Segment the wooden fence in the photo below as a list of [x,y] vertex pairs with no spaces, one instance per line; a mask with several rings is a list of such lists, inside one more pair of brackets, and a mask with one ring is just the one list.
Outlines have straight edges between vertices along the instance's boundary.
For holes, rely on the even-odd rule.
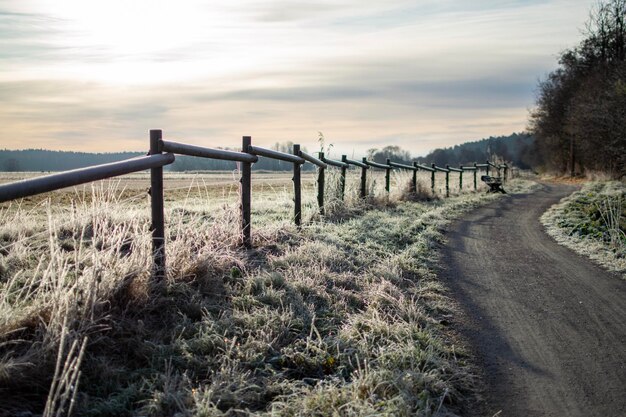
[[346,155],[342,155],[341,161],[326,158],[322,151],[316,157],[302,151],[299,144],[295,144],[291,154],[251,145],[251,136],[243,136],[241,152],[209,148],[163,140],[161,130],[150,130],[150,149],[147,155],[122,161],[83,168],[0,185],[0,203],[94,181],[150,169],[151,224],[153,253],[153,273],[156,279],[165,276],[165,243],[163,166],[175,162],[175,154],[223,160],[236,161],[241,163],[240,196],[242,243],[246,248],[251,248],[251,167],[260,156],[293,163],[294,203],[294,221],[297,226],[301,225],[301,212],[302,208],[301,167],[305,162],[318,166],[318,188],[317,197],[320,214],[325,215],[324,193],[325,185],[325,171],[331,167],[340,168],[340,199],[344,199],[347,170],[352,166],[360,168],[360,198],[367,198],[367,170],[372,169],[385,170],[385,190],[389,193],[391,172],[395,169],[412,171],[412,190],[417,193],[417,172],[421,170],[431,172],[431,189],[435,193],[435,172],[444,172],[446,196],[450,194],[449,179],[451,172],[458,173],[459,189],[463,189],[463,173],[473,172],[473,189],[477,190],[477,172],[483,168],[487,176],[492,167],[500,178],[501,169],[506,182],[508,168],[507,164],[497,165],[489,161],[483,164],[476,164],[454,168],[448,165],[444,168],[434,165],[428,166],[416,163],[409,165],[394,162],[387,159],[385,165],[364,158],[360,161],[348,159]]

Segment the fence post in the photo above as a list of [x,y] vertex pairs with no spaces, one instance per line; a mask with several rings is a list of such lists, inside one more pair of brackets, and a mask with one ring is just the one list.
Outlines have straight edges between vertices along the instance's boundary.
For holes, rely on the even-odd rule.
[[486,161],[486,168],[485,166],[486,171],[486,175],[489,175],[490,168],[489,161]]
[[[412,187],[415,194],[416,196],[417,194],[417,169],[416,169],[413,170],[412,183]],[[417,168],[417,162],[413,162],[413,166],[416,168]]]
[[[366,178],[367,170],[366,166],[362,166],[364,167],[361,167],[361,177],[360,192],[360,196],[363,200],[365,198],[367,194],[366,185]],[[362,161],[365,165],[365,163],[367,159],[368,158],[364,157],[363,156]]]
[[474,163],[473,177],[474,189],[476,192],[477,188],[477,163]]
[[[251,248],[251,170],[251,163],[247,162],[241,162],[242,166],[241,189],[241,214],[242,224],[241,222],[243,244],[245,248]],[[249,147],[251,144],[251,136],[242,136],[242,152],[249,153]]]
[[[294,176],[293,175],[294,188],[294,218],[296,226],[300,227],[301,223],[301,164],[293,162]],[[293,144],[293,155],[300,156],[300,144]]]
[[[348,167],[345,166],[341,167],[340,188],[341,194],[341,198],[342,202],[344,200],[346,184],[346,174],[347,168]],[[343,163],[347,165],[347,156],[343,154],[341,159]]]
[[503,165],[503,171],[504,173],[503,182],[505,182],[506,184],[507,178],[508,165],[506,165],[506,163]]
[[446,170],[447,168],[446,174],[445,181],[446,197],[449,197],[449,175],[450,171],[449,169],[449,165],[446,165]]
[[433,170],[431,172],[431,190],[434,195],[435,193],[435,174],[436,172],[434,163],[432,163],[431,166]]
[[[325,177],[325,169],[319,166],[318,171],[318,204],[321,216],[325,214],[324,205],[324,199]],[[319,152],[319,159],[323,161],[324,159],[324,152]]]
[[461,192],[463,188],[463,169],[461,165],[460,167],[461,171],[459,173],[459,188]]
[[[387,169],[386,167],[385,182],[385,188],[387,193],[391,192],[390,191],[390,176],[391,168],[389,167]],[[386,164],[389,166],[390,162],[390,160],[388,157],[386,160]]]
[[[150,170],[151,185],[150,189],[151,203],[151,212],[152,222],[151,226],[152,232],[153,262],[153,275],[159,285],[161,284],[165,276],[165,241],[164,218],[163,172],[163,167],[157,167]],[[150,155],[158,154],[162,154],[160,143],[162,139],[162,130],[150,130]]]

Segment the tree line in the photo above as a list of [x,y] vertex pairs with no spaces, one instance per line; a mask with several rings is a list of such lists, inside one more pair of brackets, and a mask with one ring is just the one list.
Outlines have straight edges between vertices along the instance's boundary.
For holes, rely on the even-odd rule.
[[548,170],[575,175],[590,171],[607,172],[618,178],[626,176],[626,0],[601,1],[593,8],[584,31],[584,39],[576,47],[563,51],[559,57],[559,67],[539,83],[536,107],[530,114],[529,130],[536,138],[533,164]]
[[135,157],[146,154],[138,152],[96,153],[61,151],[55,151],[39,149],[27,149],[25,150],[0,150],[0,171],[16,172],[17,171],[28,171],[32,172],[43,171],[59,171],[70,170],[95,165],[109,163]]
[[[144,155],[145,152],[90,153],[85,152],[55,151],[41,149],[9,150],[0,150],[0,171],[11,172],[17,172],[64,171],[113,162]],[[181,155],[177,155],[174,163],[163,168],[166,170],[178,172],[183,171],[222,170],[231,171],[237,169],[237,162],[193,157]],[[293,164],[286,162],[267,158],[259,157],[259,161],[252,166],[254,170],[288,171],[293,169]],[[291,153],[293,142],[285,142],[273,144],[272,149],[284,152]],[[307,163],[302,169],[315,169]],[[224,148],[231,150],[239,150],[237,149]]]
[[425,156],[412,158],[408,152],[397,146],[388,146],[381,149],[371,149],[367,151],[368,159],[381,163],[385,163],[386,159],[408,163],[416,162],[429,165],[433,163],[442,167],[448,165],[457,167],[461,165],[468,166],[476,162],[483,163],[487,160],[496,160],[509,163],[523,169],[530,169],[534,160],[534,137],[527,133],[514,133],[508,136],[491,137],[476,141],[468,142],[448,148],[438,148],[430,152]]
[[[389,159],[393,161],[410,165],[414,162],[444,166],[470,165],[476,162],[483,163],[487,160],[496,160],[510,163],[523,169],[531,168],[534,137],[527,133],[514,133],[508,136],[491,137],[473,142],[468,142],[448,148],[439,148],[422,157],[412,157],[409,152],[396,145],[368,149],[365,156],[372,161],[384,164]],[[42,150],[44,149],[8,150],[0,150],[0,171],[63,171],[123,160],[145,154],[140,152],[94,153]],[[231,171],[239,168],[236,162],[177,155],[174,163],[163,168],[167,171],[179,172],[190,171]],[[269,158],[259,157],[258,162],[252,165],[252,170],[289,171],[293,169],[292,163]],[[341,157],[333,154],[333,144],[329,143],[322,132],[318,132],[319,150],[324,151],[326,158],[339,159]],[[276,142],[271,149],[286,153],[292,153],[294,144],[291,140],[284,142]],[[313,170],[316,168],[310,164],[304,164],[302,170]],[[227,147],[217,147],[221,149],[238,151],[240,149]],[[309,153],[305,146],[302,151]],[[314,157],[318,152],[313,152]]]
[[[437,149],[422,157],[412,157],[410,153],[396,145],[369,149],[366,154],[369,159],[379,163],[385,163],[388,158],[395,162],[410,164],[414,162],[444,166],[448,164],[452,166],[469,165],[475,162],[481,163],[489,159],[496,159],[510,163],[521,168],[530,168],[534,137],[525,133],[515,133],[508,136],[492,137],[447,148]],[[63,171],[127,159],[146,154],[141,152],[95,153],[56,151],[37,149],[25,150],[0,150],[0,171],[32,171]],[[225,161],[177,155],[175,163],[164,168],[173,172],[210,170],[231,171],[237,169],[237,164],[232,161]],[[252,166],[256,170],[289,171],[293,169],[292,163],[267,158],[259,157],[259,161]],[[292,152],[292,141],[273,144],[272,149],[288,153]],[[310,164],[305,164],[302,169],[311,170],[316,169]]]

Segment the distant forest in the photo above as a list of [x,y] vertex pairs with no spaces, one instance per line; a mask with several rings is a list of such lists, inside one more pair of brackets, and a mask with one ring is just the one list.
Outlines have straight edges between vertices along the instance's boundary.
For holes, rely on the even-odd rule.
[[437,149],[426,156],[427,157],[419,158],[420,162],[433,163],[437,165],[450,164],[451,166],[458,165],[468,165],[474,162],[483,163],[488,160],[495,160],[508,163],[519,168],[528,169],[532,168],[535,137],[527,133],[515,133],[507,136],[492,137],[473,142],[470,142],[455,146],[451,148]]
[[54,151],[38,149],[28,149],[26,150],[0,150],[0,170],[12,172],[19,171],[59,171],[75,169],[89,166],[113,162],[135,157],[144,154],[139,152],[99,153],[70,152],[62,151]]
[[[371,149],[366,153],[369,159],[383,164],[388,158],[396,162],[411,163],[415,161],[429,164],[434,163],[442,167],[448,164],[452,166],[467,165],[477,162],[482,163],[488,159],[496,158],[525,169],[530,167],[529,162],[532,158],[530,154],[533,148],[533,137],[527,134],[516,133],[509,136],[493,137],[448,148],[434,150],[426,156],[414,158],[408,152],[397,146],[388,146],[381,149]],[[143,155],[141,152],[93,153],[54,151],[35,149],[26,150],[0,150],[0,171],[63,171],[122,160]],[[174,164],[164,167],[170,171],[233,170],[237,168],[236,162],[215,160],[184,156],[177,156]],[[285,171],[293,169],[293,164],[266,158],[259,158],[258,162],[252,165],[254,170],[276,170]],[[272,149],[290,153],[293,144],[289,142],[275,144]],[[315,169],[311,164],[305,164],[304,169]]]
[[388,157],[393,161],[401,161],[407,163],[415,161],[429,165],[433,163],[442,167],[447,164],[451,166],[470,165],[475,162],[483,163],[487,160],[497,160],[508,163],[523,169],[531,169],[531,163],[534,159],[533,153],[534,147],[534,137],[526,133],[513,133],[512,135],[506,136],[492,137],[462,144],[447,148],[436,149],[423,157],[411,158],[409,153],[396,146],[390,146],[380,149],[369,149],[368,158],[376,162],[384,163]]
[[[144,155],[142,152],[94,153],[42,150],[44,149],[28,149],[26,150],[0,150],[0,171],[14,172],[19,171],[61,171],[74,169],[113,162]],[[237,168],[237,163],[230,161],[224,161],[177,155],[174,163],[163,168],[169,171],[222,170],[233,170]],[[260,157],[258,162],[252,165],[254,170],[290,170],[294,168],[291,163]],[[292,142],[274,144],[273,149],[285,152],[291,152]],[[313,169],[309,163],[302,169]]]

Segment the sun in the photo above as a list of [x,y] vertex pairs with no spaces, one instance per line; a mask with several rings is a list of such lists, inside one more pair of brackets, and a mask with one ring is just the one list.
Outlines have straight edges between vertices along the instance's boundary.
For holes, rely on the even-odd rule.
[[204,13],[200,13],[201,6],[194,1],[179,2],[152,0],[118,0],[96,1],[65,0],[61,2],[53,2],[50,12],[64,22],[68,34],[75,36],[72,40],[76,45],[97,47],[118,56],[154,53],[178,47],[201,35],[209,22],[203,21],[208,16]]
[[[274,73],[294,74],[318,64],[320,58],[342,58],[345,54],[333,35],[326,33],[323,25],[302,27],[300,23],[266,20],[264,12],[270,3],[259,0],[88,0],[21,0],[14,8],[19,12],[29,13],[33,11],[44,19],[46,27],[45,50],[53,59],[42,60],[39,66],[23,70],[15,76],[25,79],[39,79],[72,80],[125,88],[140,85],[176,85],[193,83],[210,83],[213,89],[218,90],[230,83],[238,83],[238,88],[253,88],[270,83],[261,75]],[[276,2],[272,10],[281,5]],[[283,76],[279,82],[285,84]]]
[[[77,0],[66,0],[60,1],[42,0],[37,3],[38,9],[47,16],[51,16],[56,35],[46,40],[64,54],[64,63],[51,69],[51,73],[113,84],[136,84],[171,81],[182,78],[189,79],[213,71],[221,65],[210,66],[208,61],[225,62],[220,59],[220,41],[229,34],[225,28],[233,27],[226,8],[220,6],[217,2],[210,7],[198,1],[124,0],[91,1]],[[194,66],[187,62],[193,58]]]

